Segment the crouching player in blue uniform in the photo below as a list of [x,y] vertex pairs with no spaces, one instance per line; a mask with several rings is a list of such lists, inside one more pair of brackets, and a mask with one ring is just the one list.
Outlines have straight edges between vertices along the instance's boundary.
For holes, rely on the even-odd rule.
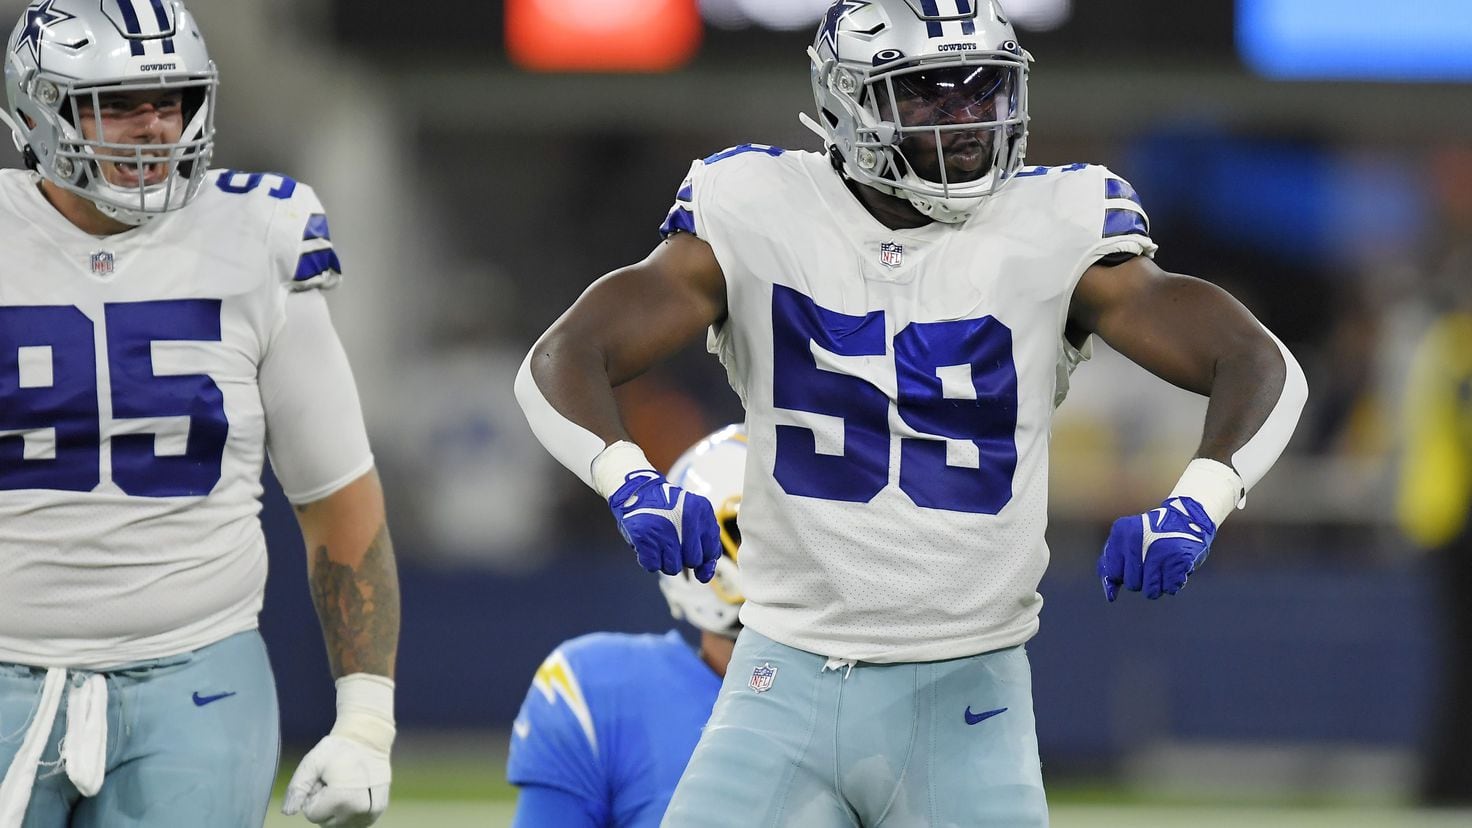
[[728,426],[706,437],[678,459],[669,473],[670,482],[706,497],[716,508],[723,550],[709,585],[698,582],[688,570],[674,576],[662,575],[660,584],[673,614],[701,629],[699,652],[693,651],[676,631],[661,636],[597,633],[576,638],[559,646],[539,667],[514,726],[507,778],[521,790],[514,826],[521,828],[639,828],[658,825],[715,702],[740,626],[737,617],[743,599],[736,568],[740,535],[737,522],[747,441],[742,426]]

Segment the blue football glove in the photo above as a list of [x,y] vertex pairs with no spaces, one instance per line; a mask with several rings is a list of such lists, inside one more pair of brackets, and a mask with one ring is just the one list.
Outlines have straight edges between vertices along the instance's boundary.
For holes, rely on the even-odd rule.
[[1114,523],[1097,567],[1106,597],[1111,602],[1116,599],[1121,582],[1130,591],[1144,591],[1146,599],[1157,599],[1163,594],[1175,594],[1186,584],[1188,577],[1205,561],[1217,528],[1200,503],[1189,497],[1173,497],[1163,502],[1161,507],[1143,514],[1120,518]]
[[634,550],[639,563],[646,571],[677,575],[689,567],[701,583],[710,582],[722,553],[718,526],[713,509],[708,500],[669,483],[663,475],[649,470],[631,473],[608,500],[621,534]]

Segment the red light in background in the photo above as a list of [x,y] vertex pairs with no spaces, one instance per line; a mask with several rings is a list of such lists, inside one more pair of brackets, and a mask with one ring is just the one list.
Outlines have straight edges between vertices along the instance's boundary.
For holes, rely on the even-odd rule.
[[512,62],[525,69],[555,72],[662,72],[679,68],[693,57],[699,45],[703,29],[697,0],[507,0],[505,10],[507,50]]

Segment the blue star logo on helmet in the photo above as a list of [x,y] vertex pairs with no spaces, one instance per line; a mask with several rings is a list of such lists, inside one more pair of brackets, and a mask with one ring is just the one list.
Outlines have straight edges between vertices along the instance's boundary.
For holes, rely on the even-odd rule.
[[60,22],[76,19],[73,15],[52,8],[56,0],[40,0],[28,8],[25,13],[25,24],[14,46],[14,51],[19,52],[24,48],[29,47],[33,61],[39,62],[39,51],[41,42],[49,27]]
[[850,12],[871,4],[866,0],[837,0],[830,7],[827,12],[820,28],[819,41],[819,48],[826,46],[837,56],[837,28],[842,18]]

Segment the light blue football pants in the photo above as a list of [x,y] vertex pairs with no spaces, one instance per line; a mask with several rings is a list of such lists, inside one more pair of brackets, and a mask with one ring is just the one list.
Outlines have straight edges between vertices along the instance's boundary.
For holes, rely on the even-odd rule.
[[[99,792],[84,798],[59,763],[59,742],[66,731],[69,700],[65,691],[46,745],[22,828],[260,828],[264,822],[278,761],[279,716],[273,675],[260,634],[251,630],[189,653],[127,666],[102,674],[107,689],[105,776]],[[39,706],[46,670],[0,662],[0,778],[8,770]],[[67,684],[80,683],[87,673],[72,673]]]
[[839,666],[825,658],[776,643],[748,628],[740,634],[712,716],[680,781],[662,825],[675,828],[701,828],[791,826],[795,828],[941,828],[947,826],[1029,828],[1048,825],[1035,730],[1029,664],[1023,647],[941,662]]

